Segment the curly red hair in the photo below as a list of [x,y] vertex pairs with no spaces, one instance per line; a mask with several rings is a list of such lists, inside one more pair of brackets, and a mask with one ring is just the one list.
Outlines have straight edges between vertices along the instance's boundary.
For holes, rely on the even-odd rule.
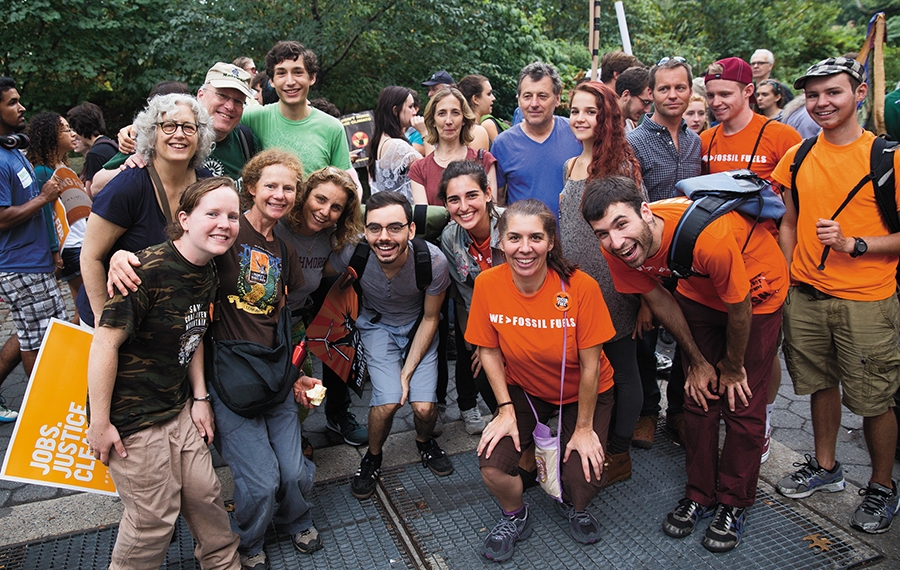
[[588,169],[588,180],[614,175],[622,175],[633,179],[639,186],[642,181],[640,164],[625,137],[624,123],[615,92],[600,82],[590,81],[578,84],[570,96],[570,102],[577,91],[593,95],[598,109],[597,121],[593,135],[592,159]]

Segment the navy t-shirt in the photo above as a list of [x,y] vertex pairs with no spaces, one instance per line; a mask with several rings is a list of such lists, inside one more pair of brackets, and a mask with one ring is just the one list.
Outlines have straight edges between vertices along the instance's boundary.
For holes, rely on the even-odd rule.
[[[128,168],[114,177],[101,192],[94,197],[91,216],[96,215],[126,230],[116,241],[107,254],[105,262],[118,250],[135,252],[166,241],[166,220],[158,204],[155,190],[148,171],[144,168]],[[94,324],[94,317],[87,295],[82,285],[76,301],[80,319],[89,324]],[[210,177],[211,173],[205,168],[196,169],[197,179]]]

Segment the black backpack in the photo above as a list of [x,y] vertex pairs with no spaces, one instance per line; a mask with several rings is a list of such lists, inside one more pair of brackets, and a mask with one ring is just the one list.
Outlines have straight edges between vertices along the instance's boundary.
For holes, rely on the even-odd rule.
[[[876,137],[872,145],[870,155],[870,172],[864,176],[850,191],[844,201],[831,217],[833,221],[862,188],[871,181],[874,187],[874,195],[882,218],[890,233],[900,232],[900,220],[898,216],[895,193],[894,155],[900,143],[880,137]],[[795,208],[799,214],[800,205],[796,182],[797,178],[797,173],[804,160],[818,139],[818,135],[804,140],[798,150],[790,167],[791,177],[791,194]],[[824,270],[824,265],[830,249],[827,245],[823,252],[819,269]],[[900,281],[900,272],[898,272],[898,281]]]
[[248,161],[256,154],[257,150],[255,146],[253,131],[247,126],[239,123],[237,127],[237,132],[243,155],[244,155],[245,161]]

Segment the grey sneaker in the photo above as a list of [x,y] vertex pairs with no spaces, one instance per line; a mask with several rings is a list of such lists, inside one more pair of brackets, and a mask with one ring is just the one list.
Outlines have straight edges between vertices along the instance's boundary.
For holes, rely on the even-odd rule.
[[569,524],[569,532],[573,539],[582,544],[591,544],[601,539],[599,522],[588,510],[576,511],[571,503],[562,503],[554,501],[557,511],[567,519]]
[[464,424],[466,432],[471,435],[481,434],[485,426],[484,420],[477,406],[476,406],[468,410],[461,410],[460,414]]
[[666,534],[674,538],[682,538],[690,535],[693,531],[698,520],[708,517],[713,513],[714,509],[711,507],[705,507],[694,501],[685,497],[680,500],[678,506],[667,515],[663,523],[663,529]]
[[241,555],[240,558],[241,566],[242,570],[268,570],[269,566],[268,565],[266,556],[264,551],[260,551],[260,552],[252,556]]
[[313,525],[311,527],[292,536],[292,541],[295,548],[302,553],[310,554],[322,548],[322,540],[317,530]]
[[806,461],[793,463],[793,467],[801,467],[798,471],[783,478],[777,483],[777,490],[786,497],[797,499],[807,497],[816,491],[835,492],[842,491],[846,485],[840,463],[836,461],[836,466],[833,473],[821,467],[815,458],[806,453]]
[[527,539],[532,534],[531,522],[528,503],[525,503],[523,512],[520,517],[510,516],[504,516],[500,521],[488,534],[483,543],[482,552],[485,557],[496,562],[505,562],[513,556],[516,542]]
[[10,409],[6,406],[6,402],[4,398],[0,395],[0,423],[7,423],[14,422],[18,416],[18,412]]
[[850,523],[853,528],[872,534],[879,534],[887,532],[891,526],[893,517],[900,508],[900,495],[897,491],[896,484],[892,482],[893,490],[876,483],[869,483],[868,489],[860,489],[859,494],[866,497],[851,518]]
[[731,551],[740,544],[746,519],[746,509],[719,504],[716,510],[714,518],[701,541],[702,546],[711,552],[721,553]]
[[368,442],[368,433],[367,428],[358,423],[353,413],[348,410],[336,418],[326,417],[326,428],[341,435],[346,443],[353,446],[361,446]]

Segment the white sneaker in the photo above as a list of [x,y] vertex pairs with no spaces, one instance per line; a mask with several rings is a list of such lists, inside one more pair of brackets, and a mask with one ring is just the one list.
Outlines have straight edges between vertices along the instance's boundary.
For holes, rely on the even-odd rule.
[[484,424],[484,420],[477,406],[477,405],[469,410],[461,411],[460,414],[463,421],[464,421],[465,429],[470,435],[481,434],[485,426]]
[[18,416],[18,412],[10,409],[6,407],[4,398],[0,397],[0,423],[7,423],[14,422]]

